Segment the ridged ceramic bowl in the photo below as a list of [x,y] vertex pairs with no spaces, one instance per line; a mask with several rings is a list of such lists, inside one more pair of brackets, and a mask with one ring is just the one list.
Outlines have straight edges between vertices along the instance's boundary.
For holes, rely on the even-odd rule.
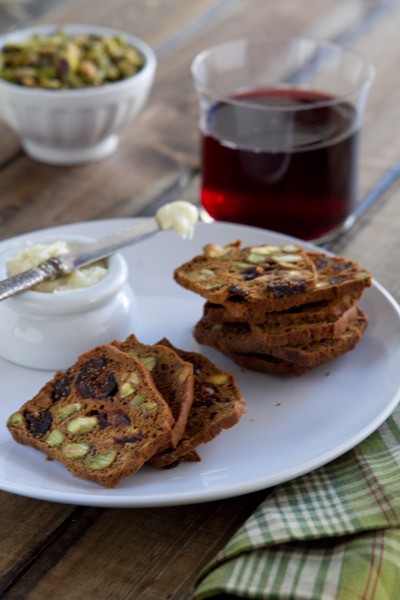
[[12,41],[20,42],[34,35],[44,36],[49,35],[61,28],[68,34],[94,34],[111,37],[121,36],[144,56],[144,66],[139,72],[124,80],[97,87],[66,90],[53,90],[25,87],[0,79],[0,119],[4,120],[21,139],[22,146],[27,154],[34,159],[50,164],[69,165],[99,160],[111,154],[118,146],[118,132],[135,118],[146,102],[154,80],[156,68],[156,57],[154,52],[146,43],[132,35],[110,28],[85,25],[53,25],[28,28],[0,36],[0,48]]

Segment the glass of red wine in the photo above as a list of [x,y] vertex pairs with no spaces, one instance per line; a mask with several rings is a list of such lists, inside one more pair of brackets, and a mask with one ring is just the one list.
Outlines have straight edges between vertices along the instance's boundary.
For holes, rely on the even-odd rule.
[[231,41],[206,49],[196,56],[191,67],[192,75],[199,102],[202,166],[201,199],[203,207],[214,219],[251,225],[285,233],[306,240],[320,240],[339,231],[354,211],[356,203],[359,138],[368,91],[373,79],[373,68],[364,58],[333,43],[307,38],[276,40],[251,38]]

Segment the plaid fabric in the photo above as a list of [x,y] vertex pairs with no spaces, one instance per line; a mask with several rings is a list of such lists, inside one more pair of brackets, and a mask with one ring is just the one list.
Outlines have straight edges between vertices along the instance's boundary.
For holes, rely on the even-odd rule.
[[278,487],[264,501],[211,564],[202,570],[194,596],[194,600],[222,597],[280,600],[400,600],[400,406],[391,417],[370,437],[344,456],[313,472]]

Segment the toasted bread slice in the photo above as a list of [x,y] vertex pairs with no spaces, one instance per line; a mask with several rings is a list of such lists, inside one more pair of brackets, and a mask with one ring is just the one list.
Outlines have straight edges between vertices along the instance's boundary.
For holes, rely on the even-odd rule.
[[253,338],[269,345],[279,346],[296,345],[302,344],[305,345],[327,338],[336,339],[341,337],[349,326],[353,323],[357,316],[357,307],[353,306],[344,313],[337,319],[330,320],[316,323],[293,325],[288,327],[276,327],[274,328],[264,324],[251,324],[250,328]]
[[241,395],[236,383],[235,377],[221,370],[207,358],[198,353],[185,351],[175,348],[167,339],[163,339],[158,343],[173,349],[183,360],[192,364],[194,368],[194,400],[184,435],[176,448],[167,449],[151,458],[149,462],[154,466],[161,468],[174,465],[188,458],[192,460],[198,455],[192,452],[201,444],[211,441],[224,429],[234,426],[245,411],[245,402]]
[[[357,307],[354,306],[350,308],[338,318],[320,322],[312,323],[308,323],[292,324],[288,326],[272,326],[267,323],[260,324],[236,322],[232,323],[225,323],[215,319],[211,314],[203,316],[199,328],[208,327],[216,331],[220,330],[222,335],[229,337],[233,335],[236,342],[243,343],[243,351],[247,351],[250,345],[253,351],[263,351],[265,346],[276,346],[306,344],[326,338],[337,338],[341,336],[350,324],[357,317]],[[261,349],[256,349],[259,345]]]
[[149,371],[157,388],[168,404],[175,420],[172,430],[172,446],[176,447],[184,432],[194,397],[194,382],[193,365],[179,357],[172,349],[164,345],[144,345],[132,334],[123,342],[112,342],[115,346],[121,350],[137,357]]
[[290,244],[279,246],[266,245],[241,248],[241,242],[237,242],[222,247],[211,244],[205,246],[203,254],[196,257],[175,270],[174,278],[180,285],[201,295],[210,301],[219,304],[231,298],[239,298],[247,304],[251,304],[261,302],[273,308],[280,299],[303,295],[314,287],[316,280],[316,269],[313,262],[300,245]]
[[274,375],[291,375],[300,376],[310,371],[311,367],[306,367],[269,355],[257,353],[225,353],[230,359],[238,365],[247,369],[266,373]]
[[273,302],[269,301],[248,302],[239,295],[233,295],[222,303],[230,315],[242,321],[265,322],[268,314],[273,311],[286,311],[293,307],[319,302],[330,301],[341,298],[346,294],[357,294],[361,295],[365,288],[370,286],[372,282],[370,274],[353,261],[337,256],[331,256],[321,253],[308,253],[308,257],[312,260],[317,272],[317,279],[314,287],[302,293],[276,298]]
[[367,317],[358,307],[355,320],[351,322],[339,338],[327,338],[307,344],[275,346],[263,343],[259,340],[255,340],[246,324],[224,324],[220,327],[205,324],[202,319],[195,327],[194,336],[198,342],[215,348],[229,355],[247,353],[252,353],[270,355],[288,362],[295,363],[299,366],[308,367],[319,365],[353,349],[362,336],[367,324]]
[[114,487],[124,478],[138,471],[150,457],[171,444],[171,430],[174,420],[169,407],[155,386],[148,371],[138,359],[110,345],[95,348],[80,356],[76,363],[65,372],[58,372],[37,394],[9,418],[7,425],[12,435],[17,442],[31,446],[64,465],[74,475],[107,487]]
[[[269,327],[283,327],[296,326],[301,324],[318,323],[337,320],[344,313],[355,305],[362,295],[363,290],[352,293],[348,293],[329,300],[306,304],[290,308],[286,311],[272,312],[260,310],[255,319],[246,321],[250,324],[262,324]],[[204,308],[203,315],[211,321],[218,322],[243,322],[243,319],[234,316],[228,312],[223,304],[217,304],[206,302]]]

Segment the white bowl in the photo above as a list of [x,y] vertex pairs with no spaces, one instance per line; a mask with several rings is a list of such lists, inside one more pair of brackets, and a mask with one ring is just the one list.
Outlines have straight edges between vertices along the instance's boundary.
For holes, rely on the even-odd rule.
[[[128,268],[125,260],[120,253],[116,253],[108,259],[108,270],[103,279],[89,287],[53,293],[28,291],[0,302],[0,356],[10,361],[25,367],[50,370],[65,369],[72,365],[80,354],[96,346],[127,337],[135,328],[137,310],[135,295],[127,282]],[[12,256],[17,254],[29,244],[26,237],[26,241],[10,245],[0,256],[0,280],[7,277],[7,260]],[[91,238],[65,235],[63,239],[70,243],[87,243]],[[54,236],[32,238],[31,244],[56,242]]]
[[[0,79],[0,117],[20,136],[22,145],[27,154],[35,159],[49,164],[72,165],[100,159],[109,155],[116,149],[118,142],[118,132],[129,122],[133,120],[146,102],[155,77],[156,65],[156,57],[154,52],[146,43],[132,35],[110,28],[85,25],[63,25],[62,29],[68,34],[97,34],[105,36],[119,35],[141,52],[145,60],[143,68],[136,74],[124,80],[97,87],[66,90],[51,90],[25,87]],[[27,28],[0,36],[0,48],[12,41],[21,42],[35,34],[46,37],[61,27],[52,25]]]

